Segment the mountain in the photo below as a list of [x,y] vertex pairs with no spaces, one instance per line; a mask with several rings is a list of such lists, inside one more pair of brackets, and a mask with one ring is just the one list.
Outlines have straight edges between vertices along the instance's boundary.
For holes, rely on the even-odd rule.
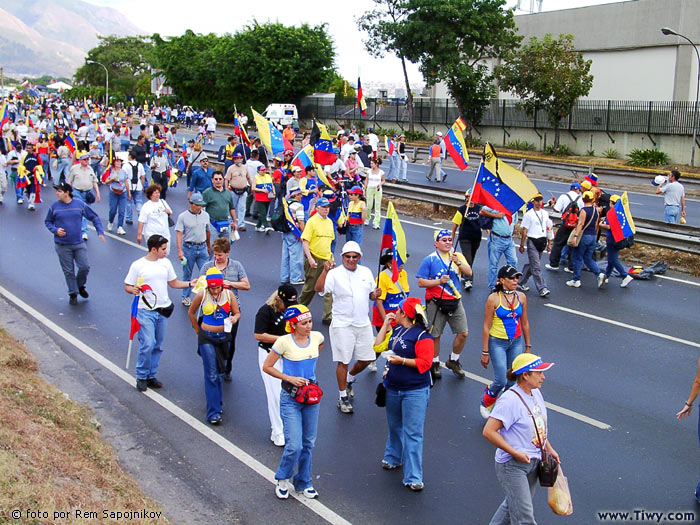
[[87,51],[98,44],[98,34],[103,36],[114,34],[121,36],[145,34],[142,30],[135,26],[122,14],[114,8],[98,6],[79,0],[3,0],[0,10],[0,62],[4,67],[5,73],[10,76],[40,76],[44,74],[71,77],[77,68],[82,64]]

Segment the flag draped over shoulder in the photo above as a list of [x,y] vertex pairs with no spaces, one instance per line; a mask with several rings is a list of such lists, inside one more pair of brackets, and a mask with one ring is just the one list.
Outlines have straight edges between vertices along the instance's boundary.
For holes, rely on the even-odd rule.
[[406,241],[404,232],[399,219],[392,202],[389,202],[386,215],[380,249],[380,253],[387,249],[391,249],[392,253],[392,281],[397,282],[399,274],[399,267],[405,263],[407,259],[406,250]]
[[392,141],[385,135],[385,139],[384,143],[385,149],[390,156],[393,155],[394,151],[394,145]]
[[535,196],[539,192],[535,186],[524,173],[503,162],[499,161],[491,144],[487,143],[484,148],[483,159],[477,172],[472,198],[472,202],[483,204],[494,210],[504,213],[509,222],[513,221],[511,216]]
[[286,198],[282,198],[283,209],[286,220],[291,232],[299,239],[301,239],[302,232],[301,231],[292,217],[290,213],[288,204]]
[[457,119],[448,132],[445,137],[445,143],[447,151],[460,170],[463,170],[467,168],[469,159],[467,150],[463,135],[463,132],[466,128],[466,124],[461,117]]
[[321,182],[330,188],[334,187],[327,178],[324,169],[316,162],[314,162],[314,148],[309,144],[298,152],[292,160],[292,165],[295,165],[299,167],[304,171],[307,166],[315,166],[316,173]]
[[76,143],[72,133],[70,133],[66,135],[64,145],[68,148],[72,155],[73,154],[74,154],[76,150]]
[[272,123],[267,121],[263,116],[251,108],[257,126],[259,137],[263,145],[274,155],[282,153],[286,150],[294,149],[291,143],[283,137],[281,133]]
[[336,159],[333,149],[332,140],[325,125],[317,122],[314,120],[310,137],[310,144],[313,145],[314,151],[314,161],[319,164],[324,165],[330,165],[334,163]]
[[636,229],[629,206],[629,202],[627,192],[624,192],[621,198],[617,200],[607,213],[606,216],[614,241],[618,242],[635,234]]
[[367,110],[367,104],[363,94],[360,77],[358,75],[357,92],[357,97],[358,107],[360,108],[362,117],[367,115],[366,108]]

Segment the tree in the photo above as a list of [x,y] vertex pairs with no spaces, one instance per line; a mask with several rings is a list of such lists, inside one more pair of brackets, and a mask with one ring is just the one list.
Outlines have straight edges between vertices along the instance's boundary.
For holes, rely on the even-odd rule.
[[534,36],[508,60],[496,68],[495,72],[503,89],[511,91],[521,100],[521,106],[532,119],[537,111],[544,110],[555,131],[554,147],[559,148],[560,122],[571,113],[573,107],[578,98],[589,93],[593,83],[593,76],[589,74],[592,60],[585,60],[581,54],[574,49],[573,35],[560,34],[558,39],[554,39],[551,34],[546,34],[541,41]]
[[366,49],[371,55],[381,58],[388,52],[394,53],[401,61],[407,95],[406,100],[409,122],[409,131],[414,132],[414,115],[413,98],[408,77],[406,65],[406,57],[403,50],[405,29],[405,20],[408,13],[406,0],[374,0],[377,7],[373,10],[367,11],[356,21],[359,29],[368,33],[368,38],[364,42]]
[[471,137],[471,128],[479,122],[487,105],[495,93],[494,78],[485,62],[489,58],[504,57],[516,48],[522,38],[516,32],[512,9],[504,10],[505,0],[406,0],[403,8],[407,11],[401,30],[401,45],[407,59],[420,64],[420,69],[428,84],[444,81],[451,95],[455,100],[461,115],[469,124],[468,133]]
[[349,82],[340,75],[335,72],[333,72],[330,80],[327,85],[326,91],[329,93],[334,93],[337,97],[352,98],[356,98],[356,91]]
[[[104,37],[98,37],[100,41],[97,46],[89,50],[86,59],[102,63],[109,71],[110,94],[128,96],[136,94],[146,95],[149,93],[139,93],[138,86],[143,84],[143,78],[150,78],[150,69],[154,59],[153,45],[147,37],[137,36],[118,37],[112,35]],[[85,86],[105,87],[105,71],[100,65],[86,63],[76,71],[74,78],[76,82]]]

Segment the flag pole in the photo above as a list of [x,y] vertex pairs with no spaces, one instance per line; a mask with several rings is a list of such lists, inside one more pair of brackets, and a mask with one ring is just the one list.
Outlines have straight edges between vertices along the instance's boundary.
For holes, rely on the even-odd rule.
[[126,360],[126,364],[125,369],[129,369],[130,358],[133,341],[133,339],[130,339],[129,341],[127,355]]

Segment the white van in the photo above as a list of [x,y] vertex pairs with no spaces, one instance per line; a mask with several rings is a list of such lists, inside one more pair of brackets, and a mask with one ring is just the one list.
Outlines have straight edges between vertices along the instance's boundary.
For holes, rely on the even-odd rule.
[[298,127],[298,112],[295,104],[288,104],[278,103],[268,105],[264,112],[262,114],[266,119],[274,124],[278,127],[282,126],[283,127],[289,124]]

